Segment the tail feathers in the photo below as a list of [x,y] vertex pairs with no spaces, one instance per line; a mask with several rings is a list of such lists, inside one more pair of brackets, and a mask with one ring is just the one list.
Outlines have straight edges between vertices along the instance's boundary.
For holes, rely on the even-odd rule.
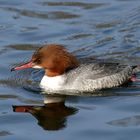
[[133,73],[137,73],[140,72],[140,66],[134,65],[136,66],[132,66],[133,72]]

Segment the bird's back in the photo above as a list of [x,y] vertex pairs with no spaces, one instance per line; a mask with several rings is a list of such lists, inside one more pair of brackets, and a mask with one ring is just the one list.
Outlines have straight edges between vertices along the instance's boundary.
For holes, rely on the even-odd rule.
[[130,66],[125,65],[121,65],[118,63],[99,63],[95,62],[97,63],[81,64],[80,66],[73,70],[71,70],[66,74],[67,76],[67,82],[66,87],[74,90],[85,91],[90,91],[113,87],[121,85],[127,81],[128,81],[132,74],[133,70],[134,69]]

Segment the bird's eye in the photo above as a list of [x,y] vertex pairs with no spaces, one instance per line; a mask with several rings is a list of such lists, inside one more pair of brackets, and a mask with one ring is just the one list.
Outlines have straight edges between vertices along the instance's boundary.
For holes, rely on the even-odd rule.
[[39,59],[35,59],[34,62],[34,63],[39,64],[41,63],[41,59],[37,58]]
[[37,59],[37,63],[40,64],[41,63],[41,59]]

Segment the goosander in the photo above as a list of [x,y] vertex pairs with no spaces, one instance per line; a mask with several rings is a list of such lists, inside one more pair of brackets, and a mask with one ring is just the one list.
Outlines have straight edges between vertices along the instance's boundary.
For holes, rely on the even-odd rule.
[[42,79],[40,83],[40,86],[44,91],[49,92],[55,92],[68,91],[77,92],[75,91],[84,92],[90,92],[107,88],[110,88],[119,86],[129,81],[131,78],[133,74],[136,67],[137,66],[122,65],[118,63],[93,62],[91,63],[84,62],[84,63],[78,61],[75,56],[74,56],[70,53],[61,45],[53,44],[48,44],[50,45],[45,45],[37,50],[35,52],[32,56],[31,60],[27,63],[13,68],[10,70],[20,70],[28,68],[42,68],[45,70],[45,74]]

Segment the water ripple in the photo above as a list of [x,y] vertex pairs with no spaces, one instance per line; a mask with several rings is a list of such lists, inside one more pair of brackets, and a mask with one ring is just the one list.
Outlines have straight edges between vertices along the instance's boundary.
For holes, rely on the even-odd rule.
[[119,126],[123,127],[136,126],[140,125],[140,115],[136,115],[138,116],[127,117],[122,119],[114,120],[107,123],[111,125],[114,126]]
[[0,138],[2,136],[13,135],[11,132],[7,131],[3,131],[5,130],[1,131],[0,132]]
[[40,11],[34,11],[22,9],[20,9],[12,7],[1,7],[2,9],[7,11],[14,12],[15,12],[20,15],[34,18],[49,19],[66,19],[77,18],[81,16],[79,15],[77,15],[72,13],[61,11],[46,12]]
[[80,7],[84,9],[91,9],[99,7],[105,5],[104,3],[93,3],[79,2],[42,2],[41,5],[44,6],[48,5],[49,6],[69,6],[76,7]]

